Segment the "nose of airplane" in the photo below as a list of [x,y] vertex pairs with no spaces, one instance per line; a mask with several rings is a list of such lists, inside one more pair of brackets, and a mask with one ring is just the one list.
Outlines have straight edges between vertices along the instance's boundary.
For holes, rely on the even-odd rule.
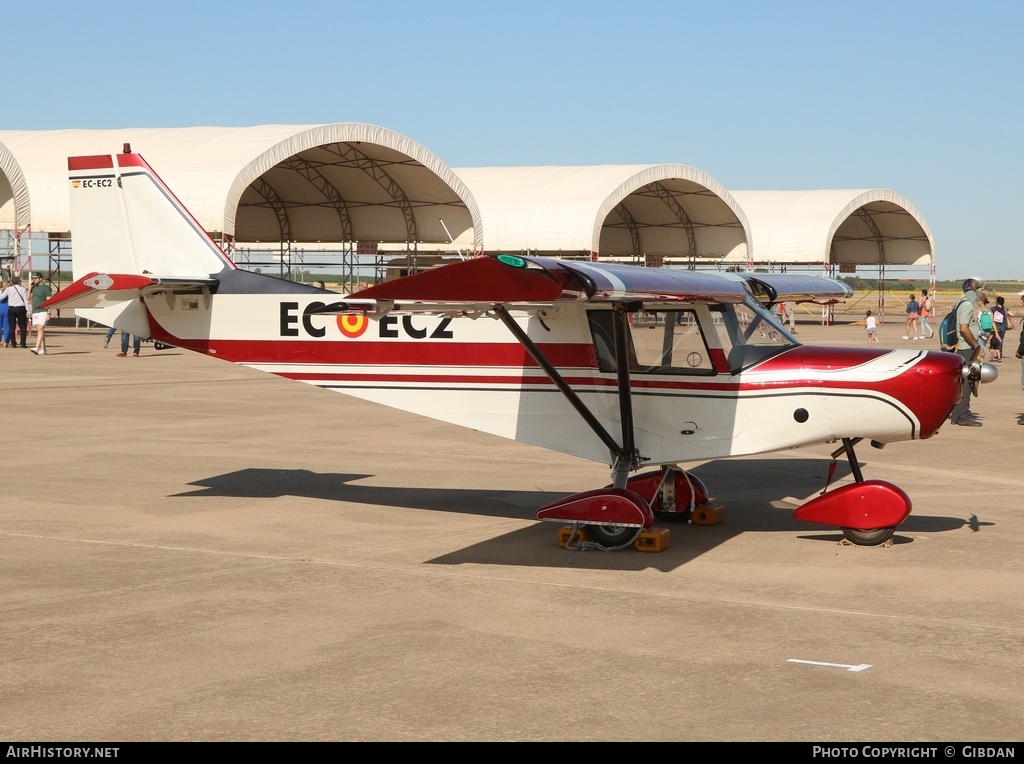
[[907,383],[899,398],[915,412],[920,424],[920,438],[925,439],[936,434],[962,395],[970,394],[969,388],[965,385],[962,370],[965,364],[964,360],[959,354],[930,350],[921,361],[913,366],[904,376]]

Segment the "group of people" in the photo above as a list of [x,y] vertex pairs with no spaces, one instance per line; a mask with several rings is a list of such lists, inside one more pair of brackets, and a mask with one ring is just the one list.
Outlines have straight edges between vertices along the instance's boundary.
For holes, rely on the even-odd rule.
[[[42,273],[37,272],[32,275],[29,289],[24,288],[21,277],[15,276],[4,283],[0,296],[0,337],[3,347],[18,348],[28,348],[28,340],[33,333],[35,337],[34,346],[28,349],[38,356],[46,356],[46,327],[49,320],[49,311],[41,305],[52,296],[52,290]],[[130,335],[122,331],[120,358],[128,355]],[[139,357],[141,348],[141,337],[133,336],[133,356]],[[105,347],[109,345],[110,339],[116,330],[111,327],[106,336]]]
[[[915,294],[910,294],[910,299],[906,307],[906,330],[902,338],[915,340],[932,338],[934,331],[930,324],[930,320],[934,313],[934,299],[927,289],[922,289],[920,298]],[[877,342],[878,318],[871,310],[867,310],[864,321],[859,323],[865,325],[867,330],[868,346],[872,347]]]
[[[1013,314],[1007,307],[1003,296],[997,296],[993,305],[984,289],[984,282],[976,278],[968,278],[962,284],[963,296],[955,306],[956,344],[955,351],[970,363],[985,361],[1002,362],[1003,348],[1006,332],[1015,329]],[[931,338],[935,333],[929,322],[935,311],[934,299],[924,288],[919,296],[912,294],[906,308],[906,332],[901,339],[915,340]],[[970,409],[970,395],[965,393],[950,414],[949,421],[954,425],[977,427],[982,424]],[[873,347],[877,342],[878,320],[871,310],[867,310],[865,319],[858,323],[866,326],[868,346]],[[1016,359],[1024,359],[1024,331],[1015,354]],[[1024,388],[1024,363],[1020,385]],[[1017,422],[1024,426],[1024,415]],[[1024,308],[1024,291],[1020,295]],[[953,350],[953,345],[943,346]]]
[[906,331],[902,339],[927,339],[932,337],[934,333],[929,320],[934,313],[934,297],[928,293],[928,289],[922,289],[920,298],[911,293],[906,309]]
[[[985,360],[986,346],[994,352],[993,360],[1000,361],[1006,331],[1013,329],[1012,313],[1006,308],[1004,297],[998,296],[994,307],[988,309],[989,301],[984,291],[984,283],[978,278],[968,278],[962,284],[963,296],[955,307],[955,322],[957,330],[957,341],[956,352],[969,363]],[[983,425],[970,408],[970,395],[966,391],[950,414],[950,422],[956,425],[977,427]],[[1014,357],[1024,360],[1024,331]],[[1024,364],[1022,364],[1021,385],[1024,389]],[[1024,417],[1018,419],[1018,424],[1024,425]],[[1024,292],[1020,297],[1024,302]]]
[[[979,329],[974,335],[981,349],[980,360],[990,360],[998,362],[1002,360],[1003,342],[1007,331],[1015,328],[1010,311],[1006,308],[1004,296],[997,296],[994,306],[990,304],[989,298],[982,292],[973,303]],[[934,298],[927,289],[922,289],[920,297],[912,293],[906,307],[906,333],[901,337],[905,340],[929,339],[935,334],[930,322],[935,310]],[[862,324],[866,325],[869,348],[877,342],[878,320],[869,309]]]
[[977,331],[973,332],[973,336],[980,350],[979,357],[982,361],[990,360],[1001,363],[1003,350],[1003,344],[1006,332],[1015,328],[1012,313],[1006,308],[1004,296],[997,296],[993,306],[983,288],[979,291],[975,291],[976,299],[973,308],[977,321]]
[[36,272],[32,276],[29,288],[25,288],[20,277],[16,276],[5,282],[0,295],[0,337],[3,347],[19,348],[27,348],[30,315],[32,331],[35,335],[35,346],[30,350],[37,355],[46,355],[45,328],[49,319],[49,312],[41,306],[52,294],[52,290],[41,273]]
[[979,321],[981,332],[979,339],[982,350],[982,359],[988,359],[998,362],[1002,360],[1004,338],[1007,330],[1013,330],[1015,326],[1012,320],[1012,315],[1006,307],[1004,297],[996,296],[996,305],[989,307],[988,298],[983,295],[980,300]]

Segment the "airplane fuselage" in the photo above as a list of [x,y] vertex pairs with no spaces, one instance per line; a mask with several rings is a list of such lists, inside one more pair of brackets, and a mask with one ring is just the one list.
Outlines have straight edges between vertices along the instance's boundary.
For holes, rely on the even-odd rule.
[[[764,319],[759,324],[761,335],[750,328],[759,306],[695,305],[674,311],[633,315],[630,336],[630,390],[636,448],[645,464],[666,464],[784,449],[857,437],[886,442],[930,437],[935,432],[960,394],[959,357],[933,351],[804,347]],[[609,450],[573,408],[546,373],[492,313],[470,317],[397,310],[377,316],[360,313],[318,315],[337,295],[304,291],[296,294],[153,295],[145,301],[154,339],[327,389],[466,427],[607,463]],[[534,311],[513,311],[515,321],[611,434],[621,431],[616,369],[610,368],[604,328],[611,310],[569,303]]]

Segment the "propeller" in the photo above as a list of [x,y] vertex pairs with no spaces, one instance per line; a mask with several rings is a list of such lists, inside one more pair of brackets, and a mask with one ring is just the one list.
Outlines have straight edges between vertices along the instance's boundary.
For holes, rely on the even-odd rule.
[[980,344],[974,351],[962,370],[963,379],[967,382],[972,396],[978,397],[978,383],[988,383],[994,381],[998,375],[998,369],[992,364],[981,362],[982,349]]

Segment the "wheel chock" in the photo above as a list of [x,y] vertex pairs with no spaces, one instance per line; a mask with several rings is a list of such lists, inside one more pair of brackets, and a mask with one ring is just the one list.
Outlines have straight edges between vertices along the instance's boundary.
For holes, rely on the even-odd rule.
[[[558,540],[560,548],[566,548],[571,537],[576,545],[587,541],[587,536],[585,528],[574,528],[570,526],[566,526],[559,529]],[[575,530],[575,536],[572,535]]]
[[696,507],[692,512],[691,519],[692,524],[705,526],[709,526],[719,524],[723,518],[723,509],[721,505],[713,506],[708,505]]
[[643,552],[661,552],[669,546],[670,538],[670,528],[653,528],[641,531],[634,543],[636,550]]

